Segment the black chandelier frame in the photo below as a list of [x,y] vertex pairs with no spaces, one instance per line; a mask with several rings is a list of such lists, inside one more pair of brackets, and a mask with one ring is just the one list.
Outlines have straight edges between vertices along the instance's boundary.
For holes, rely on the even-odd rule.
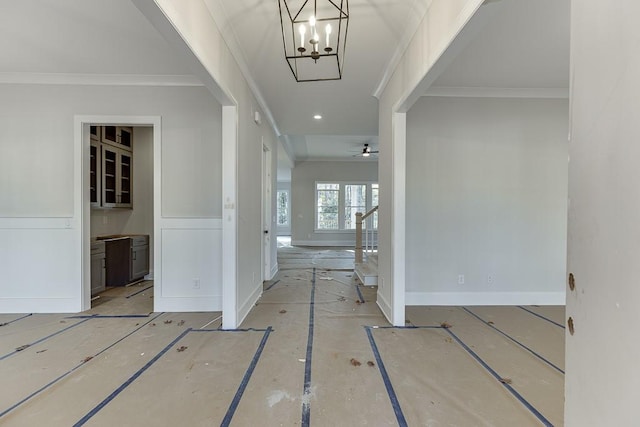
[[[299,9],[292,11],[290,6],[291,0],[278,0],[284,51],[287,63],[297,82],[309,82],[338,80],[342,79],[349,17],[349,9],[348,0],[305,0]],[[320,49],[308,53],[304,47],[296,48],[296,34],[295,27],[309,22],[309,16],[301,16],[306,9],[311,9],[313,6],[313,15],[317,23],[337,23],[337,40],[335,50],[327,45],[321,53]],[[336,69],[336,74],[328,77],[318,77],[308,78],[303,76],[297,61],[312,61],[316,63],[320,60],[330,60],[330,58],[335,59]],[[326,8],[331,10],[337,15],[318,17],[318,1],[326,4]],[[317,40],[315,46],[320,45]]]

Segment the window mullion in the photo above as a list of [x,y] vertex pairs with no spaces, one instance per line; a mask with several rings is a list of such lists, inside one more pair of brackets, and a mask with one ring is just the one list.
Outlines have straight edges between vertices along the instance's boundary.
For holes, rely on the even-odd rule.
[[345,203],[346,195],[346,185],[343,183],[340,184],[339,197],[339,229],[344,231],[345,227],[345,207],[346,201]]

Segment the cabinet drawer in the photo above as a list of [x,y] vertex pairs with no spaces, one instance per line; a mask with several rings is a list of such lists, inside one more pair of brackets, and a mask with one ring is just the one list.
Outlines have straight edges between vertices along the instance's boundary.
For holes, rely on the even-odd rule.
[[95,255],[97,254],[104,253],[105,251],[105,243],[102,241],[91,242],[91,255]]
[[149,241],[149,237],[148,235],[144,235],[142,236],[131,236],[131,245],[134,246],[139,246],[148,245]]

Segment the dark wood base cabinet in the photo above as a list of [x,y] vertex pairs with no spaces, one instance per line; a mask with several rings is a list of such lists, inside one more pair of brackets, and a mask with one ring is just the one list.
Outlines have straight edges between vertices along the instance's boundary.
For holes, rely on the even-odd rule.
[[106,286],[126,286],[130,281],[130,276],[131,238],[118,238],[105,240],[106,270]]
[[141,279],[149,273],[149,235],[131,235],[129,236],[111,236],[99,237],[100,240],[104,240],[105,246],[106,270],[106,286],[124,286],[134,281]]

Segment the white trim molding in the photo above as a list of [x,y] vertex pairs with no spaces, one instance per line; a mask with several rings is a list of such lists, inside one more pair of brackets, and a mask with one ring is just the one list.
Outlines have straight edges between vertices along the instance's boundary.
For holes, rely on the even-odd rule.
[[[392,324],[391,318],[390,318],[392,311],[391,306],[384,296],[380,291],[379,292],[378,290],[377,295],[376,303],[382,312],[387,321],[391,324]],[[403,308],[403,313],[404,311],[404,306]]]
[[177,86],[181,87],[190,86],[204,86],[202,82],[196,77],[192,75],[145,75],[123,74],[92,74],[70,73],[36,73],[14,72],[0,72],[0,83],[7,84],[35,84],[58,85],[88,85],[111,86]]
[[569,99],[569,88],[513,88],[491,87],[457,87],[431,86],[423,96],[444,97],[491,98],[536,98],[565,99]]
[[242,304],[239,308],[238,313],[238,321],[236,326],[232,328],[228,328],[223,325],[223,329],[234,329],[238,327],[244,320],[256,303],[261,296],[263,291],[263,282],[261,281],[253,286],[256,286],[249,296]]
[[304,246],[327,247],[351,247],[351,248],[355,247],[355,239],[350,241],[342,240],[300,240],[292,241],[292,246]]
[[563,292],[406,292],[406,305],[411,306],[444,306],[479,305],[483,306],[488,305],[565,305],[566,294]]

